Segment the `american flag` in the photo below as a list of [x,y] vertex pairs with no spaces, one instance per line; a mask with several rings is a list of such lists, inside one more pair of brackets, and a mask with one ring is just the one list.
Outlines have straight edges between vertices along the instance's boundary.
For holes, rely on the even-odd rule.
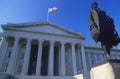
[[54,6],[50,8],[48,8],[48,12],[51,12],[58,9],[58,8]]

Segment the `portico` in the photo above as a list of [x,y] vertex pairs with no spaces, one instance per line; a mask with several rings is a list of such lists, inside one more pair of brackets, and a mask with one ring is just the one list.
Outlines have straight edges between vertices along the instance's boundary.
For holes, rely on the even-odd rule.
[[[10,35],[6,36],[8,37],[2,38],[6,40],[5,41],[3,40],[6,44],[7,45],[8,45],[6,49],[7,49],[6,53],[4,53],[3,58],[0,59],[5,61],[7,62],[3,62],[0,68],[2,72],[3,71],[9,73],[25,75],[41,75],[45,76],[49,75],[50,76],[69,75],[73,75],[77,74],[76,57],[75,47],[80,43],[75,43],[63,41],[51,40],[46,40],[38,38],[39,39],[29,38],[25,38],[17,36],[8,36]],[[67,69],[66,66],[71,66],[73,70],[74,71],[70,74],[66,72],[70,70],[65,70]],[[67,61],[71,60],[72,63],[70,65],[65,62],[69,62]],[[65,49],[67,46],[71,48],[68,49]],[[68,53],[72,55],[67,55]],[[1,51],[4,52],[4,50]],[[14,43],[13,41],[14,39]],[[60,64],[61,62],[61,66]],[[70,51],[67,51],[68,50]]]

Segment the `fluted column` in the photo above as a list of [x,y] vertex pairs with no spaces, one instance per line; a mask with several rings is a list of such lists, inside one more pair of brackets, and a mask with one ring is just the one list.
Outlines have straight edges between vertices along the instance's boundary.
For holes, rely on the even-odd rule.
[[50,41],[50,47],[49,56],[48,60],[49,58],[48,63],[48,75],[53,76],[54,74],[54,41]]
[[7,41],[7,37],[4,37],[1,45],[2,46],[1,49],[0,53],[1,51],[0,58],[0,71],[2,68],[2,66],[7,52],[8,44],[10,42]]
[[77,58],[78,57],[76,61],[77,61],[78,65],[77,68],[77,72],[78,74],[82,73],[82,68],[83,70],[82,66],[82,62],[80,50],[80,46],[81,45],[77,44],[77,54],[78,52],[77,56],[78,54]]
[[72,55],[73,67],[73,75],[76,75],[77,74],[77,70],[76,61],[75,48],[75,43],[71,43],[72,45]]
[[19,37],[15,37],[14,42],[14,43],[11,54],[8,66],[7,73],[11,73],[12,72],[14,63],[15,63],[16,57],[18,53],[17,51],[18,47]]
[[38,52],[37,61],[36,74],[37,75],[41,75],[41,65],[42,61],[41,63],[42,57],[42,52],[43,40],[39,40],[39,45]]
[[65,42],[61,42],[61,55],[60,53],[61,57],[60,56],[61,59],[61,74],[59,75],[66,75],[66,74],[65,61]]
[[86,77],[87,73],[87,67],[86,60],[85,51],[83,43],[81,45],[81,51],[82,57],[83,67],[84,73],[84,77],[87,79],[87,75]]
[[30,53],[31,43],[32,39],[28,38],[30,39],[27,39],[27,41],[25,53],[24,58],[22,71],[22,75],[26,75],[28,71],[29,60],[30,58]]

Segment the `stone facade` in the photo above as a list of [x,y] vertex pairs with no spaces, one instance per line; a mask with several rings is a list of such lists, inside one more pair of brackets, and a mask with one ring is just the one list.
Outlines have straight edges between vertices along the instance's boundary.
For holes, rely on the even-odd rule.
[[[98,62],[105,60],[105,57],[100,45],[94,44],[85,43],[84,40],[85,40],[85,36],[80,33],[75,32],[58,25],[48,22],[40,22],[36,23],[16,23],[18,24],[12,23],[2,25],[3,33],[0,34],[2,38],[2,40],[0,48],[0,72],[10,74],[14,76],[18,79],[49,79],[76,79],[90,79],[89,72],[92,66]],[[120,53],[119,55],[120,50],[116,48],[112,49],[113,54],[112,52],[113,57],[120,58]]]

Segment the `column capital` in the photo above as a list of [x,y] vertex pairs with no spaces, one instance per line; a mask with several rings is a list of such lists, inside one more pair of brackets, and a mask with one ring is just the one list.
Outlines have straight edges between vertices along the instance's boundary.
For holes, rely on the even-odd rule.
[[1,35],[2,39],[1,37],[0,40],[4,39],[8,40],[7,37],[9,36],[5,35]]
[[74,42],[71,42],[71,45],[76,45],[78,43]]
[[80,43],[77,43],[77,47],[81,47]]
[[5,34],[1,35],[1,36],[6,38],[7,37],[9,36]]
[[80,43],[81,46],[84,46],[84,43]]
[[43,43],[45,41],[42,39],[38,39],[39,44],[40,43]]
[[55,40],[51,40],[48,42],[52,43],[55,43]]
[[64,41],[59,42],[62,44],[63,44],[67,43]]
[[18,39],[22,38],[18,36],[13,36],[13,38]]
[[32,38],[26,38],[27,41],[32,41]]

